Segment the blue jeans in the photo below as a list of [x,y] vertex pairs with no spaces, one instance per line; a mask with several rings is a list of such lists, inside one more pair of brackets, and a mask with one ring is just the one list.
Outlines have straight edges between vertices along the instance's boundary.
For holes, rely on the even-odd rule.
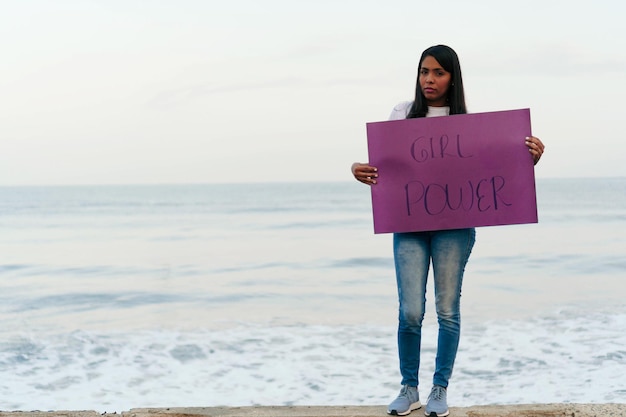
[[418,375],[420,362],[421,330],[425,311],[427,278],[431,261],[433,266],[435,301],[439,327],[435,371],[433,378],[433,384],[447,387],[451,376],[460,338],[460,302],[463,273],[475,241],[475,228],[465,229],[402,233],[395,233],[393,239],[394,257],[398,290],[399,306],[398,347],[402,385],[419,386]]

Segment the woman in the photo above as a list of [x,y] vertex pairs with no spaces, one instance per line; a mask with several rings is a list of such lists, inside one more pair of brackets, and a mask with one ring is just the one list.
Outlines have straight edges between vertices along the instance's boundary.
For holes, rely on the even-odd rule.
[[[439,327],[435,370],[432,387],[425,410],[427,416],[443,417],[449,414],[447,403],[447,387],[451,376],[459,342],[460,328],[460,301],[463,273],[475,241],[475,228],[421,232],[395,233],[393,237],[393,247],[399,302],[398,346],[402,388],[398,396],[388,407],[388,414],[406,415],[421,407],[418,389],[418,373],[420,362],[421,328],[425,310],[426,285],[429,267],[432,261],[434,277],[435,301]],[[467,113],[460,65],[456,52],[444,44],[427,48],[422,54],[419,63],[417,82],[414,102],[399,103],[393,110],[389,120],[423,117],[431,117]],[[376,185],[378,176],[377,168],[365,163],[352,164],[352,173],[357,180],[368,185]],[[542,142],[535,136],[524,139],[536,165],[544,150]]]

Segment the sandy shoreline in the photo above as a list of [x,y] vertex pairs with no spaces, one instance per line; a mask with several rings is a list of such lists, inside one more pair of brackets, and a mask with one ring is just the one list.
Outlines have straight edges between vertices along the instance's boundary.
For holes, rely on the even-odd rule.
[[[217,407],[143,408],[133,409],[120,413],[124,417],[251,417],[378,417],[386,415],[386,408],[382,406],[263,406],[252,407]],[[450,417],[606,417],[621,417],[626,416],[626,404],[534,404],[530,405],[501,405],[458,407],[450,407]],[[0,411],[0,417],[95,417],[105,415],[94,411]],[[422,416],[424,412],[420,409],[412,413],[411,416]]]

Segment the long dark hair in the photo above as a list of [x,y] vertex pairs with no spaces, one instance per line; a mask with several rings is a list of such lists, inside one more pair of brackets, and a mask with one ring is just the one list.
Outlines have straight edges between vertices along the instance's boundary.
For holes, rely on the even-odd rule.
[[449,114],[467,114],[462,77],[459,59],[455,51],[451,48],[445,45],[437,45],[427,48],[422,54],[419,63],[415,94],[415,99],[406,118],[412,118],[425,117],[428,110],[428,106],[425,98],[421,90],[419,81],[421,65],[426,57],[430,56],[436,59],[443,69],[451,74],[451,82],[447,94],[447,103],[450,108]]

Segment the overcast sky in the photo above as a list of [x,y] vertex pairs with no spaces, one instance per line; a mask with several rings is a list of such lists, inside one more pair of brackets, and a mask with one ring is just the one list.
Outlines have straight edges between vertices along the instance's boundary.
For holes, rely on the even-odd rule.
[[577,1],[527,0],[519,3],[499,0],[398,1],[340,0],[204,0],[1,0],[0,5],[0,185],[47,184],[202,183],[285,181],[349,181],[351,162],[367,160],[365,123],[385,120],[396,103],[412,99],[419,56],[426,47],[444,42],[460,55],[470,113],[530,107],[533,133],[546,143],[546,154],[536,169],[537,177],[626,176],[626,135],[622,127],[626,89],[626,2],[615,0]]

